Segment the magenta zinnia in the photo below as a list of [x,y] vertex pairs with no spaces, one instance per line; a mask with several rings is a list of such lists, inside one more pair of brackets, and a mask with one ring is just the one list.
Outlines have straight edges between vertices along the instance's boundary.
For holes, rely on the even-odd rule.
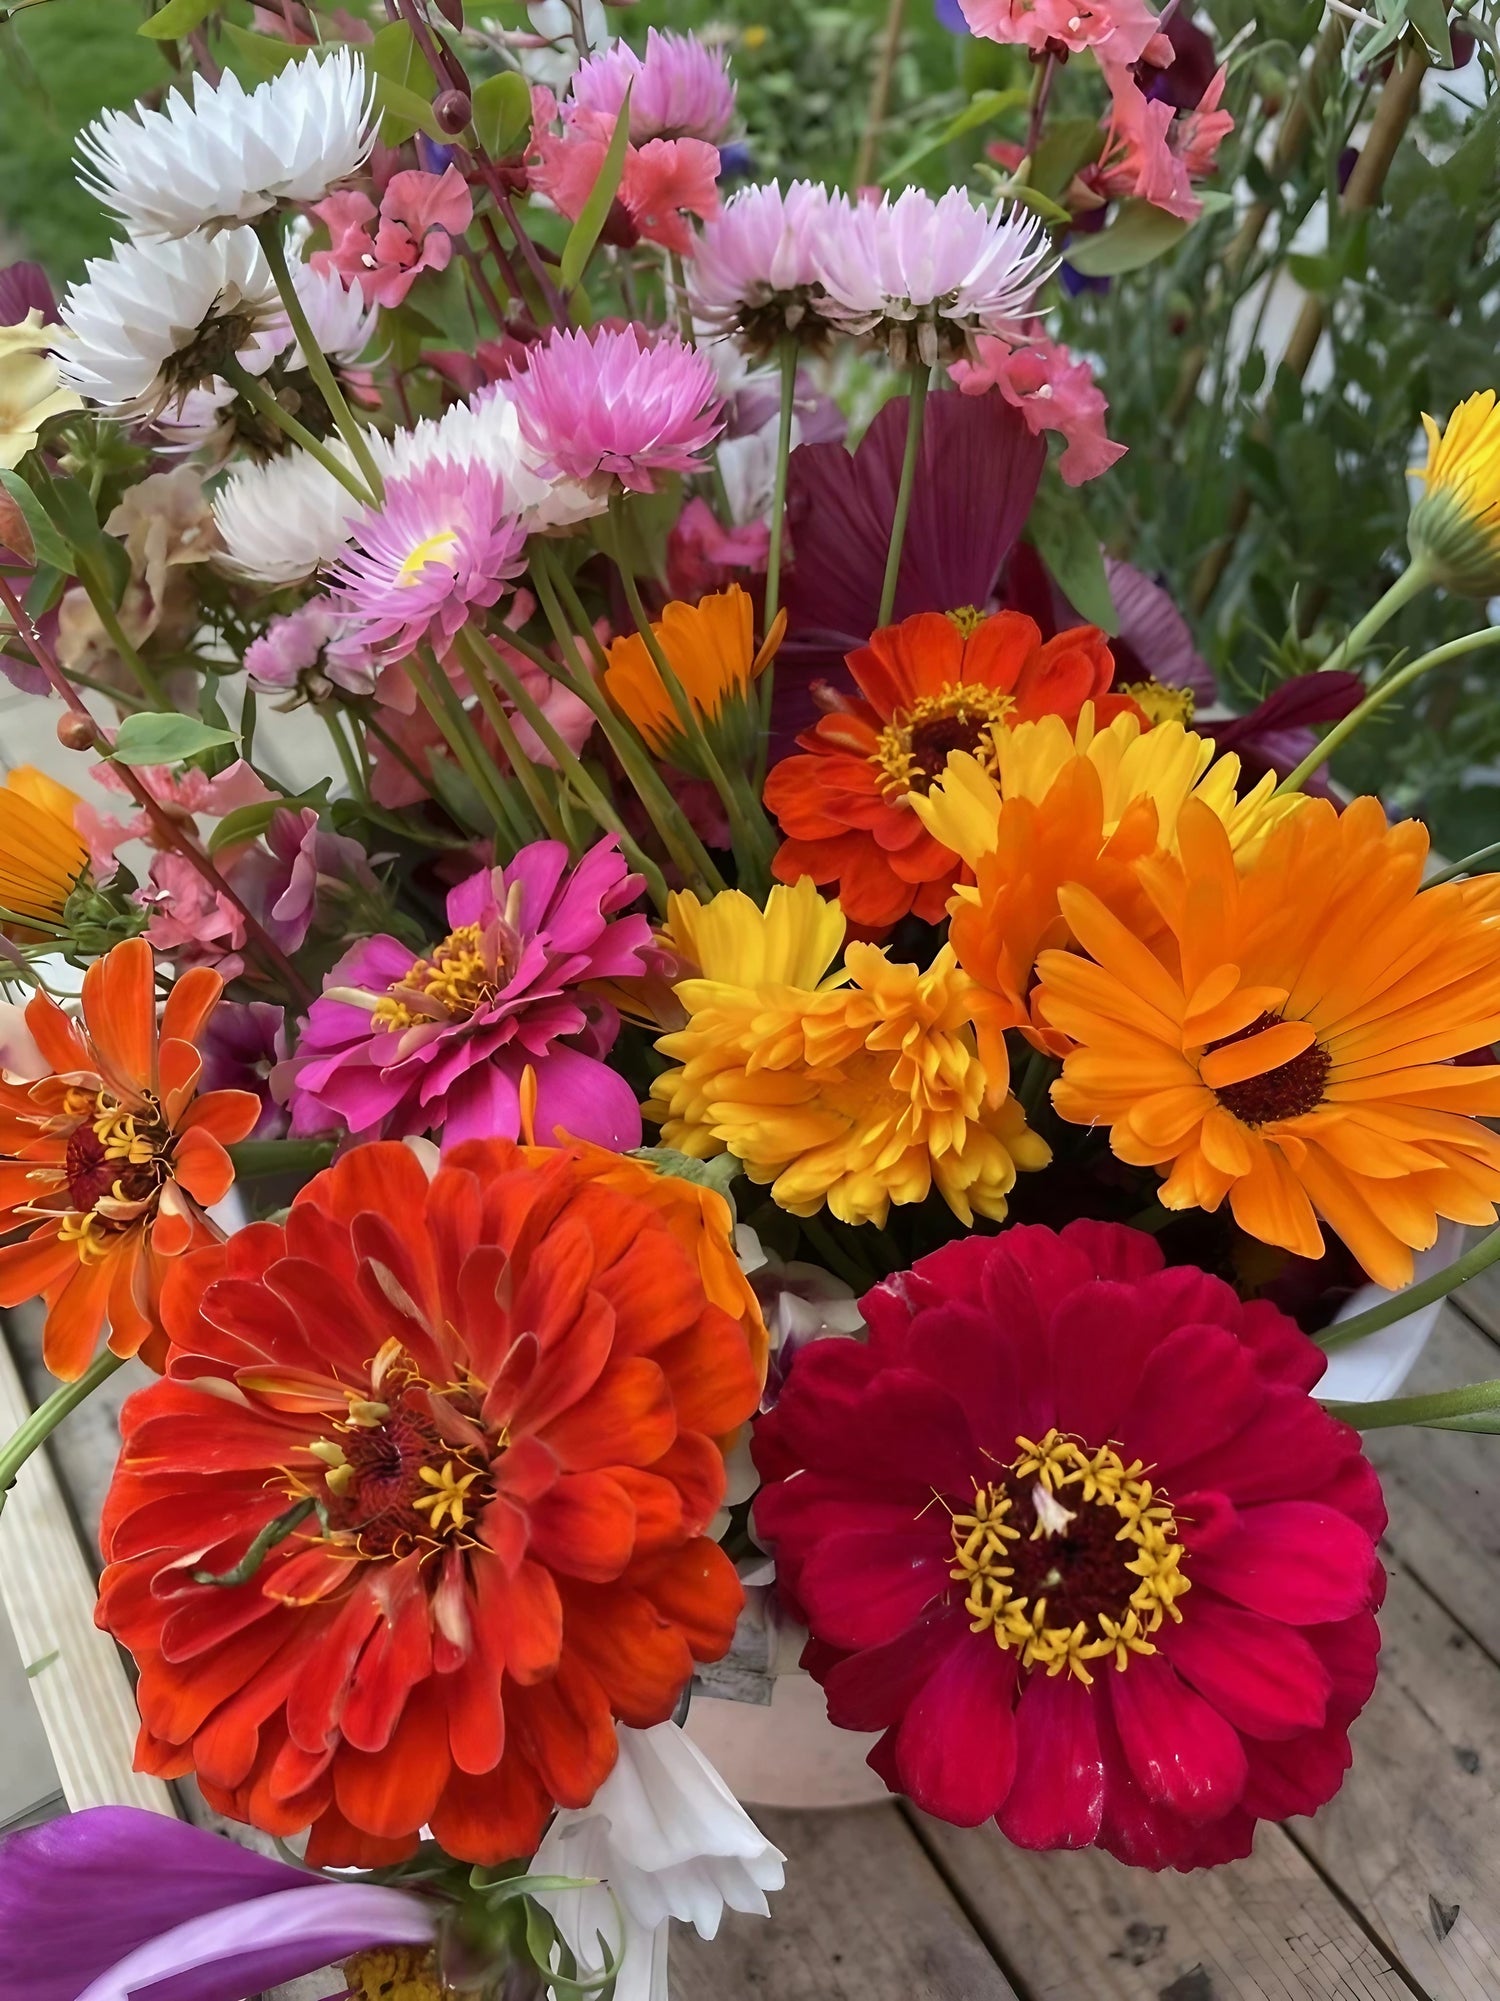
[[707,356],[670,336],[653,341],[645,331],[632,326],[617,330],[559,332],[532,351],[528,368],[512,380],[511,392],[524,440],[539,456],[544,476],[603,482],[642,492],[654,492],[657,473],[690,472],[719,431],[722,403],[713,366]]
[[642,974],[651,931],[644,915],[617,916],[642,889],[610,840],[600,842],[571,870],[563,844],[543,841],[522,849],[508,867],[480,871],[447,897],[448,936],[424,954],[385,934],[363,939],[334,966],[303,1027],[296,1058],[286,1067],[283,1092],[292,1105],[294,1133],[338,1129],[396,1137],[441,1130],[445,1145],[472,1138],[525,1136],[550,1145],[559,1132],[621,1150],[640,1144],[641,1120],[634,1090],[604,1062],[620,1027],[614,1008],[587,990],[588,983]]
[[1290,1319],[1192,1267],[1165,1269],[1155,1239],[1120,1226],[1078,1221],[1059,1234],[1035,1225],[953,1243],[876,1287],[861,1302],[871,1341],[818,1341],[799,1354],[776,1409],[756,1427],[754,1456],[766,1480],[755,1520],[776,1555],[779,1589],[799,1606],[813,1636],[803,1660],[823,1686],[836,1725],[883,1734],[869,1763],[920,1808],[962,1826],[993,1818],[1024,1848],[1100,1846],[1129,1864],[1186,1869],[1249,1854],[1255,1821],[1312,1812],[1334,1794],[1350,1761],[1347,1729],[1373,1688],[1383,1577],[1374,1546],[1386,1520],[1378,1482],[1357,1437],[1309,1396],[1325,1359]]
[[426,642],[444,654],[475,608],[492,606],[525,564],[525,534],[502,474],[480,463],[456,463],[439,457],[388,483],[382,505],[366,514],[352,529],[353,546],[334,573],[333,608],[358,620],[360,641],[398,660]]

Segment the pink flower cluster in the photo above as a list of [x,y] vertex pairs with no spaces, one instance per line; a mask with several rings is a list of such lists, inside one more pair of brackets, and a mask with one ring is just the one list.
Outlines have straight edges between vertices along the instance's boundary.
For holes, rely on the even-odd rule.
[[999,42],[1024,45],[1035,54],[1075,54],[1092,49],[1102,62],[1124,67],[1137,62],[1150,50],[1153,62],[1170,61],[1170,50],[1162,57],[1158,14],[1138,0],[1104,0],[1104,4],[1089,4],[1089,0],[958,0],[965,20],[974,35]]
[[719,140],[726,135],[733,117],[735,95],[722,58],[691,37],[650,29],[644,58],[620,41],[579,68],[561,105],[545,86],[533,91],[533,149],[530,159],[532,185],[565,216],[576,219],[596,183],[628,91],[630,103],[630,137],[617,199],[628,233],[688,256],[694,247],[687,215],[706,220],[718,213]]
[[1108,439],[1105,428],[1108,405],[1086,361],[1074,357],[1067,347],[1044,337],[1014,349],[1001,339],[981,335],[976,339],[977,362],[957,361],[950,372],[955,383],[965,395],[982,395],[993,387],[1021,414],[1032,436],[1051,429],[1066,441],[1058,467],[1065,482],[1075,486],[1100,475],[1124,455],[1126,447]]
[[442,175],[413,170],[397,172],[387,181],[378,210],[367,194],[353,189],[339,190],[314,206],[313,212],[328,226],[332,248],[313,252],[310,262],[315,271],[337,274],[348,287],[358,287],[367,305],[399,306],[421,271],[445,269],[451,260],[454,239],[462,237],[473,221],[472,197],[459,169],[449,165]]
[[1213,172],[1219,146],[1234,127],[1233,116],[1220,108],[1227,71],[1220,67],[1196,107],[1180,113],[1164,98],[1147,98],[1128,70],[1105,66],[1113,107],[1101,156],[1084,177],[1086,184],[1104,198],[1138,197],[1187,223],[1196,219],[1204,206],[1193,185]]

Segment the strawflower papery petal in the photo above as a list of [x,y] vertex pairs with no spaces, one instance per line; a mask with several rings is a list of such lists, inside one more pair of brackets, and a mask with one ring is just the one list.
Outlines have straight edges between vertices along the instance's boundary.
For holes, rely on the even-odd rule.
[[503,479],[512,507],[529,533],[571,526],[606,510],[608,495],[595,493],[576,480],[543,475],[540,456],[523,436],[510,382],[498,382],[478,390],[469,401],[452,403],[438,419],[422,419],[410,430],[396,433],[389,445],[391,470],[402,477],[440,459],[457,466],[475,466],[493,471]]
[[994,1817],[1012,1841],[1033,1848],[1099,1846],[1126,1863],[1188,1869],[1248,1854],[1257,1818],[1312,1812],[1335,1791],[1349,1762],[1348,1728],[1373,1686],[1385,1507],[1358,1438],[1310,1397],[1324,1358],[1284,1315],[1191,1267],[1165,1269],[1155,1240],[1119,1226],[1081,1221],[1058,1233],[1033,1225],[951,1244],[864,1296],[871,1343],[822,1342],[803,1352],[753,1444],[765,1476],[754,1519],[814,1637],[803,1660],[825,1689],[835,1724],[885,1732],[869,1763],[924,1810],[966,1826]]
[[1019,207],[987,209],[958,187],[936,199],[915,187],[875,204],[832,197],[818,241],[819,276],[827,297],[826,314],[848,332],[872,337],[900,364],[951,362],[969,351],[980,332],[1019,338],[1033,314],[1035,294],[1048,274],[1052,251],[1036,219]]
[[114,1353],[159,1359],[158,1300],[170,1264],[212,1234],[203,1210],[226,1195],[235,1175],[224,1146],[245,1137],[260,1115],[259,1103],[249,1092],[199,1092],[199,1036],[223,989],[219,975],[202,968],[185,974],[172,988],[158,1022],[151,946],[138,937],[121,943],[90,965],[83,982],[81,1021],[74,1022],[44,993],[27,1003],[26,1024],[48,1066],[38,1078],[0,1078],[0,1230],[29,1232],[0,1249],[0,1303],[11,1307],[39,1295],[47,1302],[44,1357],[53,1373],[69,1381],[85,1372],[105,1321]]
[[630,139],[637,147],[655,139],[695,138],[716,146],[726,135],[734,117],[735,95],[723,52],[709,48],[694,35],[648,28],[644,57],[622,40],[593,56],[574,73],[567,104],[615,119],[629,89],[631,98]]
[[440,459],[387,483],[382,504],[350,525],[352,548],[334,571],[329,598],[337,611],[357,622],[362,643],[392,659],[402,659],[426,643],[444,655],[476,607],[493,606],[525,565],[525,529],[515,514],[502,474],[477,464],[462,466]]
[[[311,1824],[311,1864],[365,1865],[409,1855],[424,1826],[455,1859],[496,1864],[533,1853],[553,1804],[586,1805],[616,1762],[616,1719],[642,1729],[668,1718],[695,1663],[727,1649],[742,1596],[732,1565],[702,1533],[724,1491],[718,1446],[753,1411],[761,1381],[744,1323],[712,1302],[645,1165],[612,1161],[611,1178],[634,1167],[633,1189],[602,1185],[585,1155],[485,1141],[456,1148],[432,1174],[401,1144],[358,1146],[301,1191],[284,1224],[259,1224],[188,1262],[165,1298],[169,1376],[126,1405],[124,1452],[106,1508],[99,1622],[128,1645],[140,1668],[141,1762],[155,1771],[192,1769],[215,1808],[284,1835]],[[233,1566],[257,1533],[295,1507],[301,1519],[243,1585],[198,1584],[192,1571]],[[164,1495],[180,1503],[157,1530]]]
[[509,385],[523,439],[537,455],[543,476],[562,475],[608,491],[616,485],[639,492],[654,492],[656,473],[692,471],[721,428],[722,400],[709,358],[669,336],[652,341],[643,331],[630,327],[622,330],[561,331],[533,350],[529,368]]
[[739,335],[752,352],[769,354],[784,335],[793,334],[803,344],[817,346],[827,342],[832,323],[824,310],[819,245],[828,218],[830,197],[824,185],[794,181],[784,193],[777,181],[739,189],[699,236],[689,276],[694,316],[712,329]]
[[524,1131],[523,1087],[531,1071],[536,1137],[551,1143],[555,1128],[620,1149],[640,1143],[640,1119],[632,1090],[604,1061],[619,1029],[615,1010],[592,996],[587,983],[644,973],[651,929],[642,915],[618,916],[641,892],[612,839],[598,844],[570,871],[563,844],[543,841],[522,849],[508,868],[482,871],[449,893],[449,935],[424,958],[388,935],[362,940],[332,970],[310,1012],[279,1090],[294,1112],[294,1130],[320,1130],[337,1121],[357,1133],[378,1129],[390,1136],[442,1130],[446,1142],[497,1135],[514,1138]]
[[140,106],[134,114],[107,109],[79,139],[83,184],[138,235],[176,238],[253,220],[282,202],[312,202],[362,167],[373,143],[372,95],[361,56],[344,47],[293,61],[248,94],[231,70],[214,85],[200,72],[194,76],[192,102],[173,88],[162,111]]
[[[299,449],[263,464],[243,463],[233,468],[214,500],[214,519],[223,547],[223,568],[272,586],[300,582],[339,556],[363,510],[360,500],[313,456]],[[327,448],[352,470],[352,453],[337,439]],[[383,452],[371,433],[378,463]]]

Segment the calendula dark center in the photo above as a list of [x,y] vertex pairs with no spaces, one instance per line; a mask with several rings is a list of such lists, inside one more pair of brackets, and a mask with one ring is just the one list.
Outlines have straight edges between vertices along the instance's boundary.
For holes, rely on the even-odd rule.
[[[1214,1089],[1219,1102],[1242,1123],[1254,1127],[1312,1112],[1322,1102],[1332,1060],[1327,1050],[1314,1040],[1294,1058],[1258,1075]],[[1249,1039],[1282,1022],[1281,1014],[1263,1013],[1245,1028],[1208,1046],[1205,1054]]]

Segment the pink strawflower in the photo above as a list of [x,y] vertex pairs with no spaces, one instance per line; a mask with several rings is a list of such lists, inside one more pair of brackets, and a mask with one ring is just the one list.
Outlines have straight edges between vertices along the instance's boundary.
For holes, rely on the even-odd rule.
[[648,29],[644,59],[621,39],[592,57],[575,72],[570,89],[570,104],[585,112],[605,115],[612,124],[623,105],[627,88],[631,92],[630,139],[637,146],[654,139],[693,138],[716,146],[728,134],[735,112],[735,93],[723,52],[711,49],[693,35],[652,29]]
[[1001,340],[981,335],[976,342],[977,360],[956,362],[951,371],[954,382],[966,395],[982,395],[993,387],[1020,412],[1033,436],[1050,429],[1061,434],[1066,444],[1058,466],[1065,483],[1075,486],[1100,475],[1124,455],[1127,448],[1108,439],[1105,427],[1108,404],[1086,361],[1075,358],[1067,347],[1042,337],[1027,346],[1013,349]]
[[[1094,50],[1101,60],[1124,66],[1138,61],[1158,34],[1158,15],[1139,0],[1103,0],[1103,4],[1088,4],[1088,0],[958,0],[969,29],[978,37],[1005,43],[1023,44],[1035,54]],[[1164,60],[1172,60],[1169,46]]]
[[[719,212],[717,147],[699,138],[656,138],[628,146],[618,192],[615,231],[621,211],[627,226],[623,240],[642,237],[685,256],[691,254],[695,243],[684,217],[689,213],[708,220]],[[605,160],[617,115],[564,106],[560,114],[551,93],[541,88],[534,90],[533,149],[530,166],[531,184],[564,216],[576,220],[590,196]]]
[[1051,268],[1048,241],[1037,220],[1020,208],[987,210],[960,188],[952,188],[939,199],[909,187],[898,198],[852,204],[843,195],[831,199],[817,257],[828,317],[849,333],[868,336],[885,346],[898,365],[947,363],[970,351],[976,334],[998,334],[1013,340],[1023,336],[1036,293]]
[[616,916],[641,890],[611,838],[594,846],[574,869],[561,842],[538,842],[522,849],[508,867],[482,870],[449,893],[447,936],[425,957],[385,934],[362,940],[333,967],[302,1028],[296,1055],[275,1080],[278,1095],[292,1106],[294,1134],[338,1128],[393,1137],[440,1131],[445,1146],[470,1138],[533,1135],[547,1145],[561,1132],[621,1150],[640,1144],[641,1122],[634,1090],[604,1062],[619,1030],[617,1013],[586,990],[588,982],[642,974],[651,948],[650,926],[644,915]]
[[525,567],[525,531],[509,509],[508,486],[501,472],[476,462],[461,465],[435,457],[387,484],[383,504],[354,524],[351,548],[334,572],[333,609],[360,621],[362,640],[374,650],[397,660],[427,642],[444,655],[476,606],[489,607],[501,597],[507,582]]
[[335,688],[356,696],[367,696],[375,689],[377,666],[360,629],[348,616],[337,611],[327,598],[313,598],[290,613],[272,619],[265,630],[246,650],[244,664],[248,678],[261,690],[281,691],[291,697],[285,708],[304,700],[325,701]]
[[397,172],[387,183],[378,211],[367,195],[355,190],[338,190],[312,208],[329,229],[333,247],[313,253],[310,262],[315,271],[336,273],[350,286],[357,285],[367,304],[391,307],[399,305],[422,270],[443,271],[451,260],[454,237],[462,237],[472,222],[472,198],[462,174],[451,163],[441,175],[413,170]]
[[821,184],[796,181],[785,192],[776,181],[740,189],[701,233],[691,271],[692,306],[698,319],[718,332],[738,334],[754,352],[768,353],[789,333],[811,346],[825,339],[830,329],[821,274],[820,245],[828,224],[830,194]]
[[690,472],[721,429],[722,402],[713,365],[705,355],[670,336],[653,341],[644,330],[631,325],[621,330],[563,331],[533,350],[529,368],[509,385],[524,439],[540,457],[542,475],[591,482],[617,481],[628,490],[653,492],[657,473]]

